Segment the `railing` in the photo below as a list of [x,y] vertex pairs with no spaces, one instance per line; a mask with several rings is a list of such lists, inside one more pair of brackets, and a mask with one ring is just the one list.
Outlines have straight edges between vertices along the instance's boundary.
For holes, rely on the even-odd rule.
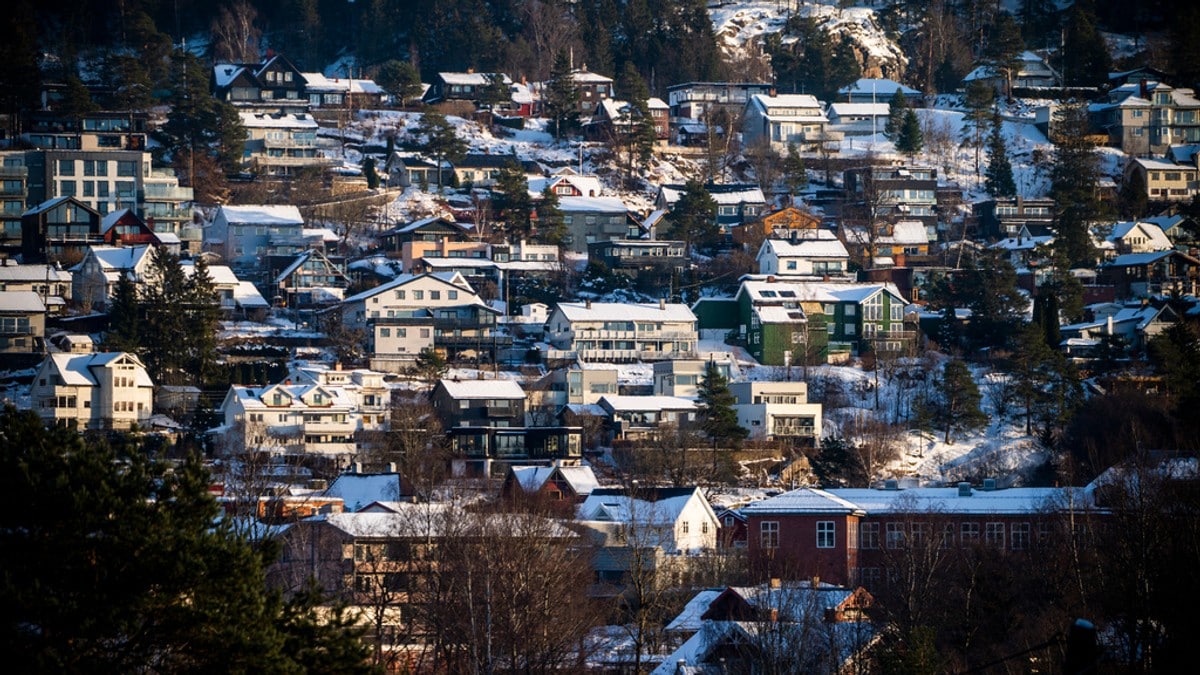
[[696,333],[672,331],[624,331],[604,330],[585,329],[574,332],[576,340],[588,340],[611,339],[632,340],[645,339],[694,341],[698,338]]
[[665,360],[673,359],[696,358],[698,354],[694,351],[662,351],[620,350],[585,349],[576,351],[578,358],[585,361],[618,362]]
[[193,188],[167,185],[144,184],[141,201],[152,200],[191,201],[194,199],[194,192]]

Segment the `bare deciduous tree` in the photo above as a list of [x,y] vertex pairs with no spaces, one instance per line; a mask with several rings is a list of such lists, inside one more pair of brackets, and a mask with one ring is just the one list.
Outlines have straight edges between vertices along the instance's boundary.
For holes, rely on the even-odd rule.
[[261,31],[255,24],[257,17],[257,10],[247,0],[239,0],[232,5],[222,8],[218,16],[211,24],[212,48],[214,60],[219,63],[257,63],[260,58],[260,49]]

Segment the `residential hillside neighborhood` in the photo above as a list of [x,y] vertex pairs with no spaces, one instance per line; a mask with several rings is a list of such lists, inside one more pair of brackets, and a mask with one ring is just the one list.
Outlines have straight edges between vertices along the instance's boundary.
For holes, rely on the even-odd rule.
[[0,53],[0,430],[2,639],[20,672],[213,670],[393,673],[716,673],[1187,672],[1195,567],[1200,561],[1200,88],[1199,10],[1180,0],[1133,6],[1109,1],[893,2],[518,0],[395,2],[64,3],[17,0]]

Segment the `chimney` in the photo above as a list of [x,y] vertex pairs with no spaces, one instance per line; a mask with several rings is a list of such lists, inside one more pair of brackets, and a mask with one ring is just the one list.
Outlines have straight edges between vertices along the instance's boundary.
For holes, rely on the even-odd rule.
[[770,611],[770,623],[777,623],[779,619],[779,610],[776,608],[772,608]]
[[659,305],[659,309],[665,311],[666,309],[666,299],[664,298],[660,298]]
[[817,589],[820,585],[820,577],[814,575],[810,581],[810,587],[813,589]]
[[780,578],[771,578],[769,581],[769,588],[777,590],[781,588],[782,583]]
[[972,494],[972,490],[971,486],[969,482],[959,482],[958,485],[958,497],[970,497]]
[[333,365],[333,370],[336,371],[341,371],[342,369],[342,365],[340,361],[336,361]]
[[777,91],[775,87],[771,87],[769,90],[769,94],[768,95],[773,98],[777,96]]
[[585,302],[585,308],[589,310],[593,309],[592,308],[592,300],[590,299],[586,299]]
[[1112,315],[1109,315],[1106,320],[1106,335],[1111,336],[1114,334],[1113,318]]

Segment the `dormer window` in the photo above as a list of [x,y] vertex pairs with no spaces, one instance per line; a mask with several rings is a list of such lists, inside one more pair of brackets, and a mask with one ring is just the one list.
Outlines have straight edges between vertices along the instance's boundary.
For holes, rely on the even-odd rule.
[[272,405],[276,406],[280,406],[284,405],[284,397],[279,393],[275,393],[272,397]]

